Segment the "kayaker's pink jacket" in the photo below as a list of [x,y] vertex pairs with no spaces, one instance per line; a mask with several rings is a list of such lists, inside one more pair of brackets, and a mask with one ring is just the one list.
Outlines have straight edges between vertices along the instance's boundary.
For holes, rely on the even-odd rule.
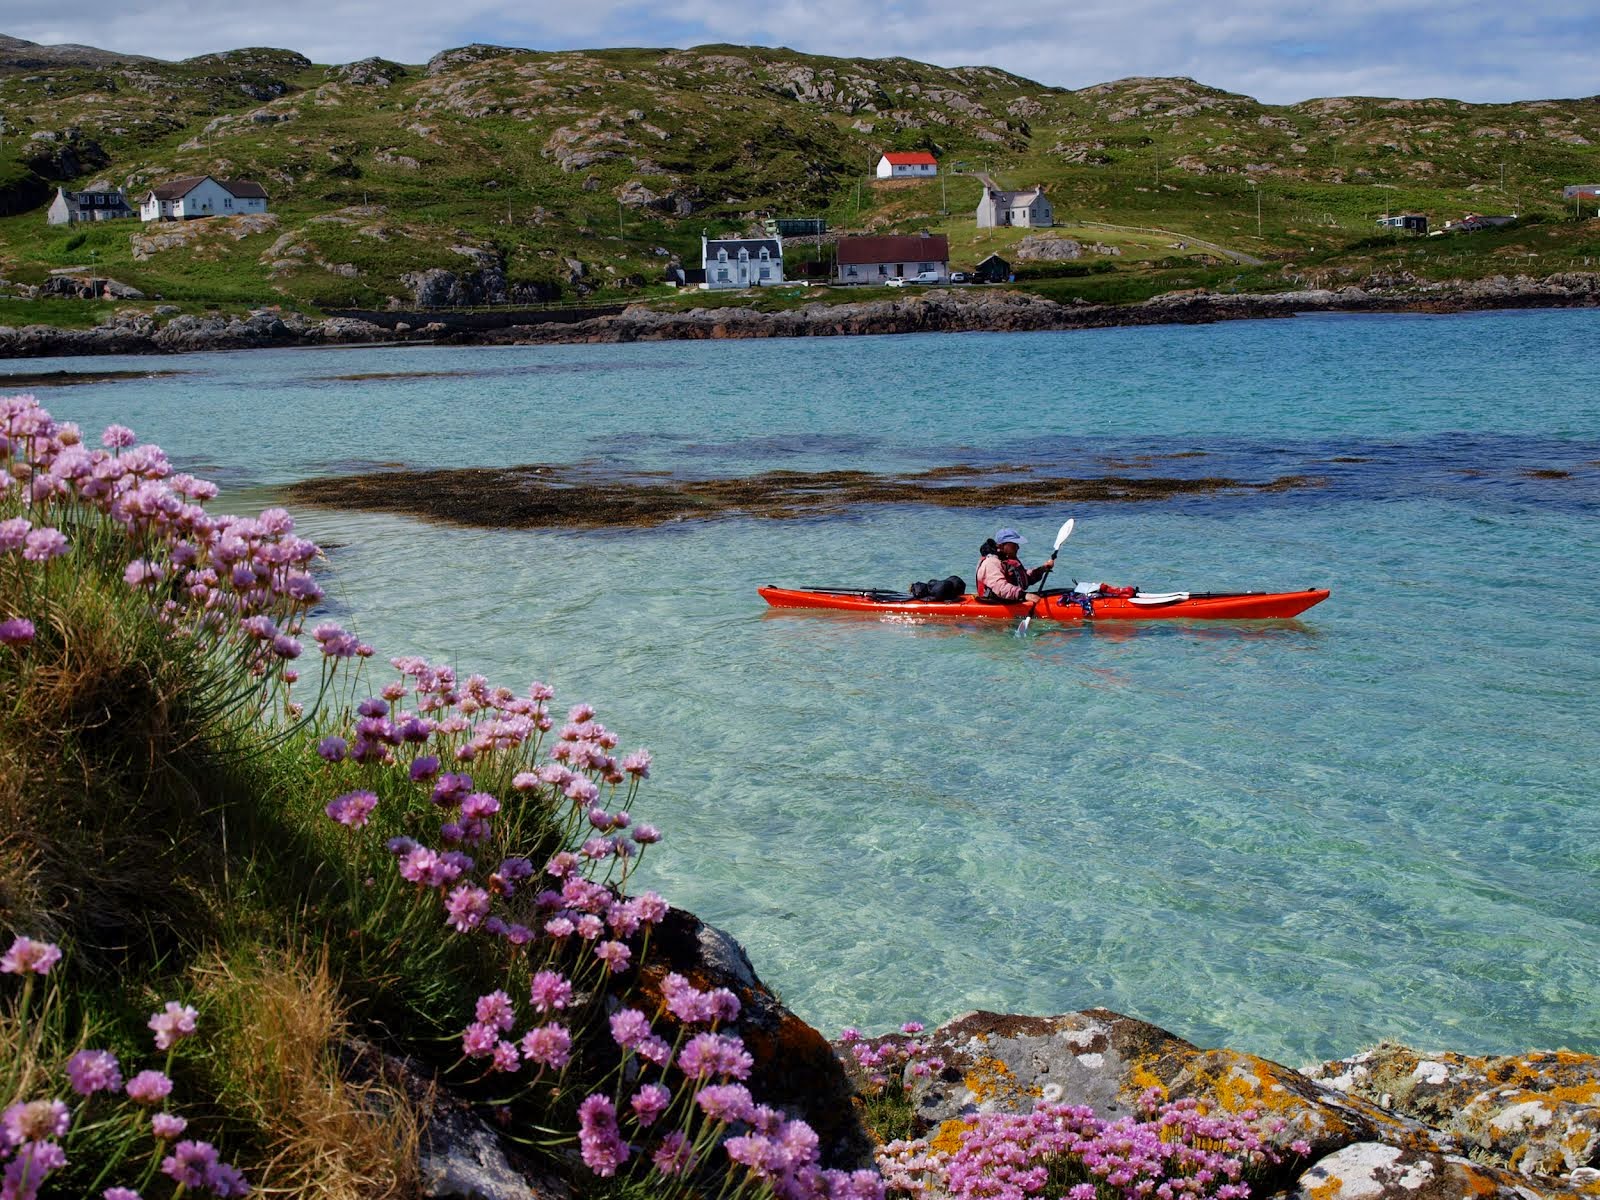
[[1024,595],[1024,589],[1008,581],[998,555],[991,555],[982,556],[977,568],[977,577],[978,583],[977,594],[981,596],[991,594],[1004,600],[1018,600]]

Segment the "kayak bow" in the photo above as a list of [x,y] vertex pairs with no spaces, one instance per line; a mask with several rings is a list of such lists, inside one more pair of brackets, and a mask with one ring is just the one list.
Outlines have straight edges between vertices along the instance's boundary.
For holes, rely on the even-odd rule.
[[1171,619],[1211,619],[1240,620],[1293,618],[1327,598],[1330,590],[1314,588],[1291,592],[1193,593],[1163,593],[1125,598],[1097,597],[1091,601],[1091,613],[1064,592],[1054,591],[1043,594],[1040,599],[1002,603],[980,602],[972,593],[950,602],[914,599],[909,593],[870,589],[790,589],[768,585],[757,589],[765,601],[774,608],[826,610],[933,618],[961,618],[1016,619],[1030,614],[1040,619],[1063,622]]

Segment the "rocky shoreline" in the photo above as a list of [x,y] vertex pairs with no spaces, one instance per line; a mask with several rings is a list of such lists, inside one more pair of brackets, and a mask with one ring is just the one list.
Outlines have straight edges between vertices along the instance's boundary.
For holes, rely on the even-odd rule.
[[777,313],[737,307],[658,310],[639,303],[613,315],[485,329],[453,328],[447,312],[428,322],[379,323],[347,317],[316,319],[264,309],[246,318],[176,316],[164,321],[142,311],[123,313],[92,329],[66,329],[43,325],[0,326],[0,359],[109,354],[158,354],[276,347],[415,343],[465,345],[612,343],[669,340],[872,335],[925,332],[1005,332],[1048,331],[1288,317],[1304,313],[1451,313],[1502,309],[1600,307],[1600,273],[1569,272],[1540,277],[1521,275],[1466,282],[1425,283],[1408,276],[1374,276],[1338,289],[1313,289],[1264,294],[1232,294],[1196,290],[1168,293],[1136,304],[1061,303],[1027,293],[983,289],[934,289],[894,299],[832,304],[816,303]]
[[[869,1126],[867,1100],[875,1089],[856,1052],[866,1046],[899,1064],[884,1084],[903,1094],[912,1154],[936,1154],[957,1149],[969,1118],[980,1113],[1029,1113],[1037,1102],[1088,1107],[1106,1121],[1129,1116],[1151,1089],[1163,1100],[1194,1101],[1209,1113],[1237,1115],[1272,1130],[1275,1143],[1300,1148],[1252,1182],[1251,1194],[1272,1200],[1562,1200],[1600,1196],[1600,1056],[1555,1049],[1507,1055],[1428,1054],[1392,1042],[1298,1070],[1246,1052],[1198,1046],[1149,1022],[1100,1008],[1047,1017],[969,1011],[932,1030],[831,1042],[785,1007],[758,976],[738,941],[687,912],[674,909],[660,931],[665,965],[703,987],[727,987],[742,1001],[735,1029],[754,1055],[753,1085],[767,1101],[804,1118],[818,1134],[825,1159],[843,1167],[869,1164],[884,1133]],[[420,1167],[427,1195],[478,1200],[571,1200],[567,1187],[519,1162],[517,1148],[432,1080],[409,1079],[407,1090],[426,1097]],[[915,1040],[919,1054],[901,1053]]]

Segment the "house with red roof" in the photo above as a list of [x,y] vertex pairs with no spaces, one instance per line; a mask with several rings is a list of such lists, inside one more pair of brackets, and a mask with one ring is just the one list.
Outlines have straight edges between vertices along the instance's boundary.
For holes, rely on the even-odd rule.
[[835,277],[838,282],[848,284],[883,284],[894,278],[924,283],[948,282],[949,270],[948,237],[924,233],[913,235],[843,236],[836,243],[837,260]]
[[883,154],[876,167],[876,176],[881,179],[894,178],[929,178],[937,175],[937,159],[927,151],[899,152],[891,151]]

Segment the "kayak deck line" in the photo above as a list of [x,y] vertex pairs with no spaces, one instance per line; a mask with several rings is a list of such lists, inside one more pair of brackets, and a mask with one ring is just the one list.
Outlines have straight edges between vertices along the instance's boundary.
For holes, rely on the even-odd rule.
[[978,618],[1012,620],[1027,617],[1071,623],[1085,621],[1199,619],[1224,620],[1285,619],[1297,616],[1330,596],[1329,589],[1310,588],[1287,592],[1158,593],[1142,604],[1137,597],[1098,597],[1085,606],[1079,596],[1064,589],[1052,589],[1033,599],[1004,602],[981,601],[970,593],[951,601],[920,600],[905,592],[865,588],[785,588],[770,584],[757,589],[762,598],[773,608],[822,610],[903,615],[932,618]]

